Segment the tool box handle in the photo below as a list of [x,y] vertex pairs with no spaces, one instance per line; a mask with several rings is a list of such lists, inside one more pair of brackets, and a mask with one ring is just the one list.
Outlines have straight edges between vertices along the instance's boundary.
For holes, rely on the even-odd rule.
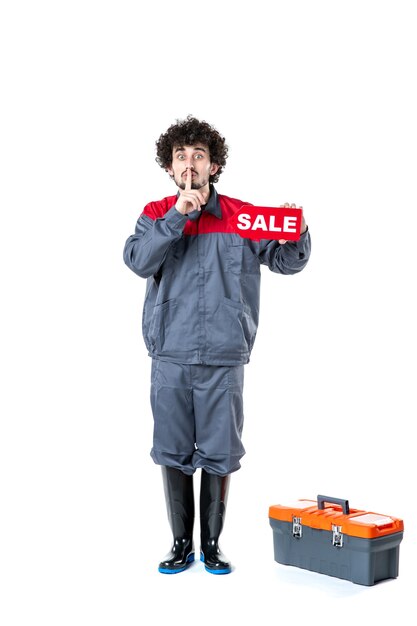
[[341,499],[337,498],[324,496],[318,494],[317,499],[318,510],[324,510],[325,506],[324,507],[325,502],[338,505],[342,507],[342,510],[345,515],[349,515],[350,511],[349,504],[348,500]]

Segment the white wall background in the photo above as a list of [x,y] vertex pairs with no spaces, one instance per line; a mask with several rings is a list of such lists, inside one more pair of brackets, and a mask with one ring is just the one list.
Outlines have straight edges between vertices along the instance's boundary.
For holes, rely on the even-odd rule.
[[[30,2],[2,2],[0,17],[1,99],[1,170],[2,370],[0,520],[1,621],[4,626],[31,624],[130,625],[144,623],[239,621],[280,623],[284,616],[318,625],[329,615],[340,624],[371,620],[383,626],[397,619],[414,590],[416,514],[415,495],[415,330],[416,126],[414,2],[403,1],[282,1],[185,3],[112,1]],[[312,236],[313,251],[309,265],[300,276],[282,277],[263,269],[261,322],[251,362],[246,369],[244,442],[247,452],[240,471],[233,476],[222,546],[237,568],[230,577],[209,576],[199,564],[180,576],[162,576],[155,570],[170,541],[159,468],[149,459],[153,422],[148,399],[150,366],[140,329],[145,283],[123,266],[122,249],[145,203],[175,192],[169,177],[155,164],[154,142],[171,123],[191,113],[212,123],[227,137],[231,156],[217,187],[219,192],[269,207],[287,201],[303,205]],[[368,588],[274,563],[268,505],[320,493],[349,499],[352,506],[404,518],[406,531],[401,550],[399,579]]]

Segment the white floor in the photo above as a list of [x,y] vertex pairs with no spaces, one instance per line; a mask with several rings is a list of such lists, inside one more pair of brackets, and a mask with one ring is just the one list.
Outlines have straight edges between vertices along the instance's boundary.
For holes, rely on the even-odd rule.
[[[157,570],[157,564],[170,547],[170,537],[159,471],[150,461],[148,472],[139,477],[127,476],[125,484],[109,483],[107,493],[102,484],[84,486],[79,482],[79,492],[63,496],[53,490],[43,494],[44,515],[39,507],[26,511],[26,519],[16,519],[8,537],[3,535],[2,564],[2,624],[9,626],[35,623],[69,625],[131,626],[146,623],[161,625],[186,621],[211,626],[213,621],[281,624],[285,619],[319,626],[330,619],[341,625],[373,623],[379,626],[388,626],[397,620],[414,595],[416,550],[412,535],[413,521],[408,519],[408,529],[400,549],[400,573],[398,578],[369,587],[275,563],[273,552],[273,533],[268,521],[268,505],[274,503],[264,498],[262,487],[258,489],[263,506],[256,499],[256,484],[250,484],[249,468],[232,479],[226,522],[220,545],[233,564],[233,573],[223,576],[208,575],[199,559],[184,572],[174,575],[162,575]],[[197,541],[198,517],[195,536]]]

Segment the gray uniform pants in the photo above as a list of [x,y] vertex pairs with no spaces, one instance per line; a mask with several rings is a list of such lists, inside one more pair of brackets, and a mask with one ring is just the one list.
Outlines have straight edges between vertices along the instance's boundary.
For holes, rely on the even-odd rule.
[[180,469],[187,474],[193,474],[197,468],[202,468],[211,474],[226,475],[240,469],[240,460],[245,453],[241,440],[244,417],[243,412],[243,397],[244,365],[228,366],[185,365],[152,359],[151,382],[151,403],[154,420],[154,434],[151,455],[155,463]]

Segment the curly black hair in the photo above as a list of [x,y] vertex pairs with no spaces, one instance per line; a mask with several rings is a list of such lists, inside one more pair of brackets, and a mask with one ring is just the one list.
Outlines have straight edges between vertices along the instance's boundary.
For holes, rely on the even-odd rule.
[[204,121],[200,121],[189,114],[185,120],[176,120],[176,124],[171,125],[165,133],[161,135],[156,143],[157,153],[156,162],[165,170],[172,165],[172,151],[175,146],[192,146],[200,143],[208,146],[210,155],[210,161],[220,166],[217,172],[209,177],[209,183],[217,182],[226,164],[226,160],[228,156],[228,147],[225,142],[225,138],[221,136],[215,128]]

